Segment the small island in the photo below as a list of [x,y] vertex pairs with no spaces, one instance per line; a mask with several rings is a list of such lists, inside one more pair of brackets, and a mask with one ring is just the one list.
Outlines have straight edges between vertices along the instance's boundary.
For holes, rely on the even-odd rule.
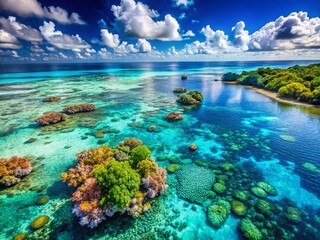
[[232,82],[238,84],[257,88],[260,93],[277,100],[288,103],[301,103],[316,106],[320,106],[320,64],[312,64],[307,66],[301,66],[297,65],[284,69],[278,68],[274,69],[270,68],[259,68],[253,71],[244,71],[240,74],[229,72],[222,76],[222,81],[227,82]]

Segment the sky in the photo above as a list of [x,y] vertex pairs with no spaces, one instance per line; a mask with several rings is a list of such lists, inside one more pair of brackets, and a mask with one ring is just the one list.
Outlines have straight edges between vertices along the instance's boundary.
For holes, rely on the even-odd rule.
[[0,63],[20,62],[24,63],[35,62],[96,62],[131,61],[235,61],[258,60],[320,60],[320,0],[237,0],[102,0],[78,1],[68,0],[0,0]]

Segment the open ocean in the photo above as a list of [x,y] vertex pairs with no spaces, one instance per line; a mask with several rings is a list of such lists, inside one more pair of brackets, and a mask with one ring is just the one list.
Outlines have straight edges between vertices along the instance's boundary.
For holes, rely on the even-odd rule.
[[[219,230],[211,226],[206,215],[207,209],[215,199],[208,199],[200,203],[193,203],[178,196],[176,173],[168,174],[169,189],[159,198],[153,210],[136,219],[121,214],[101,224],[95,230],[80,226],[78,218],[72,214],[72,204],[70,198],[74,190],[60,180],[60,174],[76,164],[75,154],[83,150],[104,145],[114,146],[127,138],[134,137],[142,140],[144,144],[151,148],[153,157],[161,167],[166,167],[174,161],[182,165],[186,163],[198,163],[189,166],[199,169],[207,164],[216,165],[226,162],[236,165],[238,171],[216,173],[228,176],[226,196],[231,196],[236,189],[250,192],[251,187],[260,181],[266,181],[275,187],[278,195],[266,197],[273,207],[272,215],[266,217],[258,212],[255,206],[257,198],[251,194],[246,206],[250,215],[257,223],[261,231],[266,231],[270,239],[320,239],[320,173],[312,172],[303,167],[304,162],[310,163],[320,168],[320,109],[281,104],[242,86],[228,85],[218,81],[224,73],[251,70],[261,67],[286,68],[296,64],[305,65],[313,63],[308,61],[281,61],[277,62],[217,62],[119,63],[53,64],[24,64],[0,65],[0,158],[19,156],[31,156],[35,170],[19,184],[9,189],[0,191],[0,239],[10,239],[20,232],[29,232],[31,239],[165,239],[195,239],[215,239],[224,240],[243,239],[239,227],[240,218],[231,213],[225,223]],[[59,112],[66,106],[80,103],[91,103],[98,107],[96,111],[72,116],[65,122],[46,127],[39,127],[33,120],[46,112]],[[184,87],[190,90],[200,90],[205,97],[200,107],[194,109],[185,108],[176,103],[177,95],[172,92],[177,87]],[[40,215],[49,215],[51,222],[43,229],[33,232],[29,226],[33,219]],[[301,221],[297,224],[286,220],[287,207],[296,207],[301,213]],[[164,116],[173,110],[184,114],[184,120],[173,123],[165,121]],[[60,96],[62,101],[47,104],[41,100],[47,96]],[[49,195],[49,203],[40,206],[36,204],[38,196]],[[192,153],[188,148],[189,143],[195,143],[199,148]],[[189,185],[197,190],[196,178],[189,178]],[[150,125],[158,126],[156,132],[147,131]],[[95,132],[103,129],[104,135],[97,138]],[[181,80],[181,74],[187,74],[188,80]],[[31,138],[36,138],[34,142],[24,143]]]

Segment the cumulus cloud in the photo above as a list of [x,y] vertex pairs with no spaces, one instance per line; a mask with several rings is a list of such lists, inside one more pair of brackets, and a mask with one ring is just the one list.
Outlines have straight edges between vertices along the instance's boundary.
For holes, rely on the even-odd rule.
[[251,39],[249,45],[249,50],[282,50],[287,49],[310,48],[320,48],[320,17],[313,18],[309,18],[307,12],[294,12],[289,15],[285,17],[281,16],[274,21],[266,24],[260,29],[251,35]]
[[151,45],[147,40],[143,39],[139,39],[136,45],[136,47],[139,51],[139,52],[143,53],[147,53],[152,51],[152,49]]
[[245,24],[243,21],[239,21],[232,29],[232,31],[233,45],[240,48],[241,50],[246,51],[248,50],[248,44],[250,40],[249,32],[246,30],[244,30],[245,26]]
[[215,31],[211,29],[210,25],[208,25],[204,28],[202,28],[201,32],[206,38],[206,42],[212,47],[216,47],[222,49],[227,49],[230,45],[229,40],[228,42],[228,37],[229,36],[225,35],[224,31],[219,30]]
[[18,39],[14,36],[4,30],[0,29],[0,48],[4,48],[17,49],[21,48],[21,44],[20,46]]
[[103,59],[106,59],[111,58],[112,54],[109,52],[108,51],[106,48],[101,48],[98,52],[98,56]]
[[88,48],[91,48],[91,46],[83,40],[82,40],[78,34],[76,35],[72,35],[64,34],[60,31],[56,31],[55,28],[55,24],[52,22],[47,22],[45,20],[43,26],[40,26],[39,28],[42,35],[48,42],[57,48],[61,49],[65,49],[72,50],[78,52]]
[[180,26],[176,19],[169,14],[165,15],[164,20],[162,21],[154,21],[153,18],[160,16],[156,11],[149,8],[149,6],[140,2],[135,2],[135,0],[121,0],[120,5],[112,5],[111,9],[115,17],[118,30],[123,30],[127,37],[133,37],[147,39],[172,40],[181,40],[181,37],[179,33]]
[[103,44],[107,46],[107,47],[114,48],[118,47],[118,46],[120,43],[119,35],[110,33],[107,29],[102,29],[100,30]]
[[19,16],[25,17],[32,16],[54,20],[62,24],[86,24],[81,18],[78,13],[73,12],[69,15],[67,11],[60,7],[48,6],[50,7],[44,7],[36,0],[1,0],[0,5],[0,9],[10,12],[14,13]]
[[189,30],[185,33],[181,35],[184,37],[192,37],[196,35],[190,30]]
[[42,41],[42,37],[40,32],[37,30],[16,21],[16,17],[10,16],[7,19],[3,17],[0,18],[0,24],[4,30],[8,32],[14,36],[20,39],[33,42],[38,42]]
[[193,0],[172,0],[174,5],[175,6],[184,8],[188,8],[189,6],[194,4]]

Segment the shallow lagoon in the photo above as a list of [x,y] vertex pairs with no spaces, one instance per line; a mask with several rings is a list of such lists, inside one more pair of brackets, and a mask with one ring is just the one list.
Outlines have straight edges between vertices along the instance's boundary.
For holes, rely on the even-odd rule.
[[[231,214],[223,227],[218,230],[211,227],[206,216],[206,207],[211,204],[210,199],[200,204],[193,204],[177,196],[176,174],[170,174],[168,178],[170,188],[144,216],[138,219],[119,216],[100,225],[97,229],[91,230],[80,226],[76,217],[71,214],[71,203],[69,199],[73,191],[60,181],[60,174],[76,163],[75,154],[85,149],[105,144],[114,146],[124,139],[131,137],[139,138],[152,149],[153,156],[161,167],[167,167],[170,163],[169,159],[176,156],[180,159],[202,160],[217,166],[226,161],[236,164],[238,171],[232,175],[230,186],[242,186],[247,189],[253,182],[264,180],[275,186],[279,195],[267,198],[284,209],[288,206],[296,206],[303,212],[301,224],[289,224],[279,209],[273,220],[296,239],[316,239],[320,230],[320,192],[319,188],[320,174],[307,171],[302,165],[306,162],[312,163],[319,167],[320,151],[319,145],[320,133],[320,115],[318,110],[313,110],[311,114],[304,108],[280,104],[241,86],[228,85],[213,80],[220,77],[223,72],[253,69],[260,66],[285,67],[296,64],[291,62],[238,64],[182,63],[97,65],[42,67],[34,68],[20,66],[20,71],[1,68],[4,73],[0,75],[0,106],[1,110],[0,145],[1,158],[15,155],[32,157],[35,171],[16,186],[2,192],[0,196],[1,227],[0,239],[9,239],[21,232],[32,232],[29,228],[31,221],[39,215],[48,215],[52,220],[47,226],[31,235],[32,239],[102,239],[106,238],[133,239],[153,239],[155,233],[159,239],[175,238],[190,239],[242,239],[238,225],[239,218]],[[41,128],[32,121],[45,112],[54,111],[61,111],[64,106],[86,102],[95,104],[98,109],[94,112],[74,115],[65,122],[55,125]],[[182,107],[175,102],[176,95],[171,92],[176,87],[184,87],[190,90],[201,90],[205,98],[200,107],[191,109]],[[183,112],[184,119],[176,123],[169,123],[164,120],[164,116],[171,111]],[[62,97],[62,101],[55,103],[45,103],[40,100],[48,95],[56,95]],[[48,203],[41,206],[36,205],[37,197],[48,194],[50,198]],[[196,143],[199,149],[195,152],[190,152],[187,147],[191,143]],[[150,132],[146,129],[151,125],[157,125],[157,131]],[[182,81],[180,77],[182,73],[188,74],[188,80]],[[96,138],[97,131],[104,132],[103,138]],[[24,143],[31,138],[37,138],[33,143]],[[276,231],[273,236],[280,238]],[[246,175],[246,182],[241,177]]]

